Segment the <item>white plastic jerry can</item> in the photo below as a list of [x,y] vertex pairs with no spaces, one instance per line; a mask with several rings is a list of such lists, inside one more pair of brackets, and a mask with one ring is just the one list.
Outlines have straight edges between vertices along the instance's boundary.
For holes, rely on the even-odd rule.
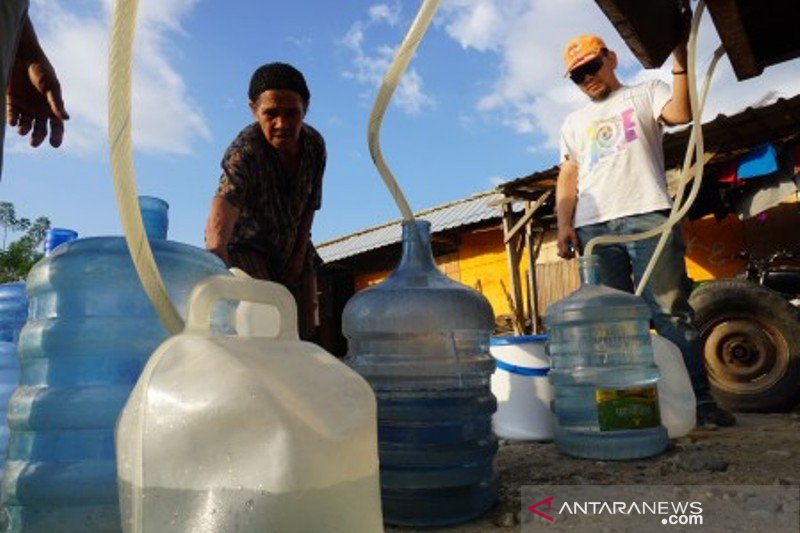
[[[293,532],[382,532],[377,445],[376,400],[369,385],[356,373],[317,345],[298,340],[295,302],[289,290],[272,282],[213,275],[197,284],[190,297],[186,330],[164,342],[151,356],[118,421],[116,431],[117,471],[124,532]],[[221,299],[256,302],[273,306],[278,323],[258,330],[278,332],[273,336],[240,335],[214,337],[209,328],[212,303]]]

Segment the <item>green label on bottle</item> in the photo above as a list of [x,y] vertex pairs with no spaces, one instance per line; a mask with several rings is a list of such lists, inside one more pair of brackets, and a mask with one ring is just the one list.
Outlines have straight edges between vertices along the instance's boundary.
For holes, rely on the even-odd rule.
[[596,396],[599,427],[600,431],[628,430],[633,429],[643,429],[657,427],[660,423],[660,418],[657,393],[657,389],[654,387],[637,388],[621,390],[612,390],[596,389]]

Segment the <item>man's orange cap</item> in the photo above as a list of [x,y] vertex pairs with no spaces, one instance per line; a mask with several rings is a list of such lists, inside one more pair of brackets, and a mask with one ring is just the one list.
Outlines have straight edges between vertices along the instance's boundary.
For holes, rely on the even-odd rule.
[[564,58],[566,70],[565,77],[574,69],[590,61],[599,55],[606,46],[604,42],[599,36],[584,34],[571,39],[567,44],[564,50]]

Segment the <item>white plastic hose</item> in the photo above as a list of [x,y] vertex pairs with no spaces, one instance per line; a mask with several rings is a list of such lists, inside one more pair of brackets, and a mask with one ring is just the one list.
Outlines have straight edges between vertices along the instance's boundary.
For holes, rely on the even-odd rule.
[[[702,123],[698,118],[693,125],[690,137],[681,177],[675,197],[676,199],[669,217],[670,225],[661,235],[657,246],[651,259],[636,288],[635,295],[641,295],[655,267],[657,261],[670,235],[672,226],[684,217],[694,202],[700,190],[705,164],[705,151],[702,134],[702,128],[695,125]],[[711,77],[719,60],[724,54],[724,48],[721,44],[715,52],[706,76],[697,114],[694,113],[694,104],[692,104],[693,110],[693,116],[702,117]],[[695,179],[687,199],[681,203],[681,200],[686,183],[693,173],[690,165],[692,148],[696,146],[697,156]],[[696,102],[696,88],[693,82],[690,86],[690,102]],[[699,140],[695,142],[696,132]],[[695,68],[689,63],[689,69]]]
[[115,0],[109,54],[109,89],[108,98],[110,158],[114,180],[114,188],[122,226],[134,266],[144,289],[162,322],[171,334],[176,334],[183,330],[184,322],[171,302],[157,267],[144,229],[138,202],[132,151],[131,116],[131,83],[133,44],[138,4],[138,0]]
[[403,74],[411,60],[438,7],[440,0],[424,0],[422,5],[406,36],[400,46],[379,89],[368,123],[368,146],[374,163],[406,221],[413,221],[414,217],[405,197],[383,158],[380,148],[379,133],[383,117],[390,100]]

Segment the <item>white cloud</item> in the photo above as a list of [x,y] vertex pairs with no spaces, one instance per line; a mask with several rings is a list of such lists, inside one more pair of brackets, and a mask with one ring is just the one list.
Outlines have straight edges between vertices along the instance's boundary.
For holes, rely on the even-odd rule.
[[399,2],[395,2],[391,5],[387,4],[377,4],[373,5],[367,10],[371,21],[383,21],[394,27],[399,21],[401,7]]
[[473,48],[479,51],[496,50],[500,42],[504,24],[508,20],[500,10],[504,9],[513,12],[519,2],[515,0],[509,0],[501,4],[490,0],[452,0],[442,6],[443,12],[452,14],[445,25],[446,32],[457,41],[464,48]]
[[306,36],[305,37],[301,37],[287,36],[286,41],[292,44],[298,48],[307,48],[313,42],[311,38]]
[[[94,8],[56,0],[33,0],[31,14],[42,45],[58,72],[67,109],[71,117],[66,126],[64,149],[72,153],[94,155],[105,150],[107,145],[107,105],[109,29],[112,0],[94,0]],[[133,137],[136,148],[150,153],[189,154],[198,138],[209,139],[211,134],[205,118],[189,95],[184,81],[169,60],[168,50],[174,47],[173,37],[185,35],[180,21],[193,7],[197,0],[142,0],[139,5],[136,33],[133,85]]]
[[[350,69],[344,72],[343,76],[369,88],[364,97],[370,99],[374,97],[394,58],[395,48],[385,45],[375,47],[373,52],[367,53],[365,43],[367,31],[376,24],[386,23],[394,27],[399,20],[400,4],[396,3],[391,6],[384,4],[373,5],[368,9],[369,18],[367,22],[355,21],[344,36],[339,40],[340,44],[351,51],[353,55]],[[425,92],[423,78],[415,68],[410,66],[405,72],[398,85],[392,99],[392,103],[409,114],[416,114],[426,108],[436,107],[435,99]],[[398,35],[398,42],[403,37]]]
[[[498,56],[497,72],[490,72],[487,77],[493,81],[490,88],[475,104],[476,110],[488,115],[500,115],[503,124],[519,134],[544,138],[543,144],[533,147],[557,147],[561,122],[567,114],[585,102],[585,97],[563,76],[562,49],[568,38],[581,33],[595,33],[603,36],[610,48],[618,52],[620,63],[618,73],[623,82],[630,83],[659,77],[671,83],[671,59],[661,69],[648,71],[643,69],[606,17],[595,3],[582,0],[446,0],[442,5],[445,32],[464,48]],[[710,120],[719,113],[732,114],[763,99],[768,95],[788,97],[800,93],[800,78],[797,74],[797,60],[767,68],[762,76],[745,82],[737,82],[727,59],[723,59],[717,69],[703,119]],[[719,38],[706,11],[701,27],[698,49],[698,74],[702,76],[713,51],[719,43]]]

